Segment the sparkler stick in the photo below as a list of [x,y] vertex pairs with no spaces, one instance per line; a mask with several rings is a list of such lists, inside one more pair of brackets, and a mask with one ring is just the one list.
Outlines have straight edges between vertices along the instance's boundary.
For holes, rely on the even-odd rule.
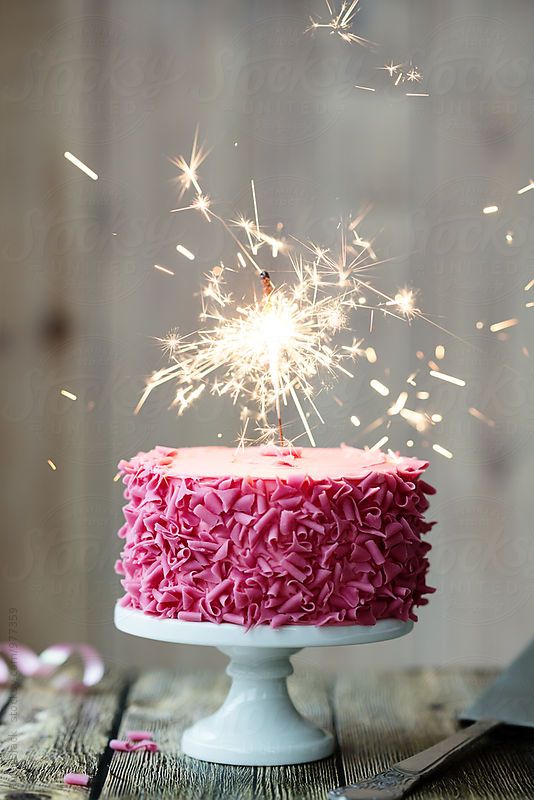
[[[279,354],[275,345],[271,343],[270,348],[270,355],[269,359],[271,376],[274,391],[280,446],[283,446],[284,440],[281,411],[280,396],[279,365]],[[264,307],[268,309],[271,296],[274,290],[274,287],[271,281],[269,273],[263,270],[260,274],[260,278],[262,282]],[[256,220],[257,218],[257,206],[256,208]],[[253,188],[254,199],[255,193]],[[254,187],[253,181],[252,186]]]

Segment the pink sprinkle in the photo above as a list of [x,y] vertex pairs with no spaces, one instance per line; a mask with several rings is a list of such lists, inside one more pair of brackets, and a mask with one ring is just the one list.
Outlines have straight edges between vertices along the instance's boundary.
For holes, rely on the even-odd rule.
[[115,739],[111,739],[109,743],[110,748],[115,751],[126,752],[140,751],[157,752],[159,748],[157,744],[150,739],[144,739],[137,741],[131,741]]
[[142,740],[153,740],[153,733],[149,731],[141,730],[128,730],[125,735],[128,740],[136,742]]
[[133,748],[133,744],[127,741],[118,739],[111,739],[109,742],[109,747],[113,750],[125,752],[130,752]]
[[87,787],[91,780],[91,776],[81,773],[66,773],[64,776],[64,784],[66,785]]
[[159,748],[156,743],[150,740],[144,740],[134,745],[134,750],[143,750],[149,752],[158,752]]

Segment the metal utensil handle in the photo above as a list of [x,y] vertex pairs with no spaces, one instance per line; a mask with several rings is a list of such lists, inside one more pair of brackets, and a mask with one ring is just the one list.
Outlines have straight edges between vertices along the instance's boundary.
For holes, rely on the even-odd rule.
[[500,721],[490,720],[482,720],[460,730],[429,748],[396,764],[397,769],[422,776],[431,772],[456,753],[499,725]]
[[389,770],[352,785],[335,789],[329,793],[330,800],[400,800],[409,794],[422,777],[427,776],[457,753],[499,725],[499,721],[478,721],[470,726],[455,733],[431,747],[394,765]]

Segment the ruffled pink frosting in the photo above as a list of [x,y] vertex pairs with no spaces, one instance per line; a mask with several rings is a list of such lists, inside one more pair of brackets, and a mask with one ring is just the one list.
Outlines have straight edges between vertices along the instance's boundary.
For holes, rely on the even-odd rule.
[[421,537],[433,526],[423,518],[428,506],[426,495],[435,493],[420,477],[429,462],[343,447],[332,449],[303,448],[295,451],[250,448],[237,455],[234,449],[219,447],[174,449],[159,447],[118,464],[126,487],[125,522],[118,535],[126,541],[116,568],[125,591],[122,604],[162,618],[233,623],[249,627],[266,623],[274,627],[291,624],[326,625],[355,624],[373,625],[379,618],[417,619],[413,607],[427,603],[425,595],[434,590],[426,585],[429,544]]

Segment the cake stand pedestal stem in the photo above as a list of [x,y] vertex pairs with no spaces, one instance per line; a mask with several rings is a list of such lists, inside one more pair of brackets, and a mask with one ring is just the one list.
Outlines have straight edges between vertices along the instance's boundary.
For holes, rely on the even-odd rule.
[[316,760],[331,755],[334,749],[334,740],[331,734],[317,727],[301,715],[294,706],[288,693],[286,679],[294,671],[289,658],[301,648],[283,648],[232,646],[221,646],[220,650],[231,659],[226,671],[232,679],[232,685],[224,703],[216,713],[198,722],[183,733],[182,748],[185,754],[199,759],[226,764],[263,766],[300,763]]

